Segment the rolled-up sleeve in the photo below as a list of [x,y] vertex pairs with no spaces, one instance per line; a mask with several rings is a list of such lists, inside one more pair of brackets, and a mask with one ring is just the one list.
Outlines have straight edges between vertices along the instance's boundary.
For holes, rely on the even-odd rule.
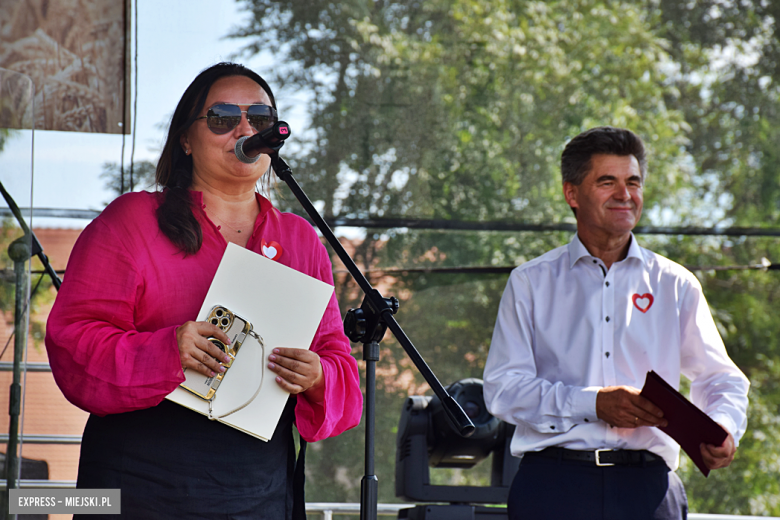
[[135,326],[136,298],[144,284],[131,253],[120,238],[100,220],[95,220],[83,231],[72,252],[67,268],[65,278],[47,322],[46,347],[55,380],[67,399],[81,409],[99,415],[118,413],[151,407],[157,404],[184,379],[179,358],[174,326],[167,327],[151,332],[139,332]]
[[[343,325],[335,294],[332,295],[312,343],[311,349],[320,356],[325,384],[324,399],[320,402],[311,402],[303,392],[303,400],[299,398],[296,407],[296,426],[304,440],[312,442],[337,435],[357,425],[361,419],[363,402],[356,360],[351,354],[351,346],[343,331]],[[318,261],[317,278],[333,286],[332,267],[325,248],[317,241]]]

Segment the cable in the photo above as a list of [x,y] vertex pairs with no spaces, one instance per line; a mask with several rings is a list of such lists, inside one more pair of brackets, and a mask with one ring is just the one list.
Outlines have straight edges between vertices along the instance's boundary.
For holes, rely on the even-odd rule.
[[[122,141],[120,163],[120,194],[124,193],[124,164],[125,146],[126,126],[127,122],[126,118],[127,110],[127,87],[130,79],[125,76],[125,80],[122,91]],[[130,15],[126,10],[123,17],[123,70],[126,75],[127,71],[128,35],[128,19]]]
[[[401,218],[364,218],[326,217],[325,221],[331,227],[353,227],[379,229],[403,228],[419,230],[482,231],[517,231],[550,232],[561,231],[572,232],[576,231],[576,223],[554,223],[550,224],[516,221],[501,220],[497,221],[472,221],[437,219]],[[661,226],[638,226],[632,230],[636,234],[679,235],[717,236],[780,236],[780,228],[732,227]]]
[[[385,269],[379,268],[365,270],[364,273],[382,276],[396,276],[410,274],[508,274],[517,267],[517,265],[509,266],[464,266],[442,267],[412,268],[389,268]],[[760,270],[765,271],[780,270],[780,264],[772,264],[768,260],[764,260],[761,264],[743,265],[719,266],[693,266],[685,265],[684,267],[690,271],[719,271],[742,270]],[[349,272],[342,269],[340,270],[334,270],[334,274],[346,274]]]
[[131,118],[132,130],[130,165],[130,191],[134,191],[134,157],[136,140],[137,120],[138,85],[138,1],[135,0],[134,5],[134,69],[133,92],[133,114]]
[[[395,228],[403,228],[419,230],[448,231],[555,232],[559,231],[572,232],[576,231],[576,225],[568,223],[540,224],[531,222],[513,221],[472,221],[401,218],[362,218],[326,217],[325,221],[331,227],[348,227],[385,230]],[[638,226],[632,230],[637,234],[695,236],[780,237],[780,228],[738,227],[712,227],[708,228],[691,226]],[[92,220],[100,214],[98,210],[59,208],[20,208],[38,217],[71,218]],[[11,209],[0,207],[0,216],[12,215]]]

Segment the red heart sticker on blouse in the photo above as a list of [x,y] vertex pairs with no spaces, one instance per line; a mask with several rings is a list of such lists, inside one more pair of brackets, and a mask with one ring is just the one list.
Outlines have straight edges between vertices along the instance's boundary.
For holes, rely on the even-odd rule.
[[633,294],[632,298],[634,306],[643,313],[646,313],[652,305],[654,301],[653,294],[648,293],[641,295],[637,294]]
[[283,249],[280,244],[275,241],[267,242],[263,239],[261,242],[261,248],[262,254],[268,258],[273,260],[277,260],[283,253]]

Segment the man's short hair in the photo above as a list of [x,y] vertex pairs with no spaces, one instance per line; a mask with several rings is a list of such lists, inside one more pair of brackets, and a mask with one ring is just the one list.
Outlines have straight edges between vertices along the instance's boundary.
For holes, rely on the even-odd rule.
[[598,154],[624,156],[633,155],[638,161],[643,183],[646,176],[647,164],[644,145],[641,139],[630,130],[608,126],[593,128],[582,133],[573,138],[566,146],[561,157],[561,172],[563,182],[568,182],[574,185],[580,185],[590,170],[592,156]]

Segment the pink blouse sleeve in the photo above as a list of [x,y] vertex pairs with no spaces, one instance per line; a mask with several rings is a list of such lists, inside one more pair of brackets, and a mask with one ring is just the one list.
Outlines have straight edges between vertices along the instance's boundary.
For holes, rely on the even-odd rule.
[[[307,399],[305,393],[299,395],[296,407],[296,425],[299,432],[306,441],[312,442],[337,435],[357,425],[360,421],[363,403],[356,360],[352,355],[349,341],[344,334],[340,311],[334,294],[331,298],[312,343],[312,349],[320,356],[325,380],[324,400],[320,403],[313,403]],[[317,277],[321,280],[333,285],[332,268],[324,246],[317,241],[320,258]]]
[[86,228],[75,245],[67,267],[65,278],[47,322],[46,347],[55,380],[67,399],[79,408],[101,416],[146,408],[156,405],[184,379],[179,358],[174,325],[150,332],[139,332],[135,327],[136,298],[145,287],[132,253],[102,220],[96,220]]

